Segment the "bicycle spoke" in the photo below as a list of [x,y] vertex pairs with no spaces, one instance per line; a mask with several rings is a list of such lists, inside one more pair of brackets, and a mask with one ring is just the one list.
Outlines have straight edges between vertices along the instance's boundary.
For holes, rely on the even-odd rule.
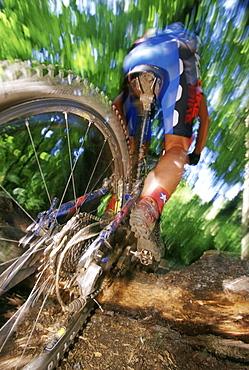
[[0,184],[0,187],[4,192],[24,213],[29,217],[31,221],[35,222],[35,219],[31,216],[29,212],[26,211],[24,207],[21,206],[19,202],[17,202],[17,200],[9,193],[5,187]]
[[0,294],[4,293],[7,289],[8,285],[16,275],[29,260],[32,262],[33,257],[44,249],[42,246],[44,239],[41,238],[39,241],[32,250],[28,250],[25,252],[11,265],[0,275]]
[[98,157],[93,170],[88,182],[85,193],[89,192],[88,191],[89,186],[93,177],[95,173],[95,171],[99,163],[103,150],[107,140],[105,139],[103,142],[103,144],[100,151],[99,152]]
[[108,170],[113,163],[113,159],[111,159],[111,161],[109,163],[101,173],[94,184],[93,185],[93,190],[97,185],[98,183],[101,179],[102,178],[105,176],[105,172],[106,174]]
[[[25,345],[20,359],[18,362],[19,363],[20,363],[24,356],[31,339],[34,332],[35,328],[38,323],[38,321],[41,315],[47,300],[51,292],[52,288],[52,286],[51,285],[50,290],[48,290],[44,298],[43,299],[42,303],[40,308],[33,326],[31,330]],[[17,363],[16,370],[18,365]]]
[[34,152],[35,157],[37,162],[38,167],[42,178],[45,190],[46,190],[47,196],[49,200],[50,206],[52,202],[52,201],[49,193],[45,179],[40,163],[37,153],[32,136],[30,129],[28,120],[26,118],[25,123],[30,139]]
[[[48,277],[46,281],[39,287],[40,280],[41,280],[46,270],[46,268],[44,268],[43,272],[39,277],[36,282],[28,298],[21,308],[4,324],[0,330],[0,352],[1,352],[5,344],[15,329],[17,325],[21,322],[27,314],[29,309],[37,300],[47,286],[47,282],[52,278]],[[52,289],[52,286],[49,288]]]
[[[66,192],[67,192],[68,188],[69,185],[74,173],[75,168],[77,164],[79,157],[79,155],[78,155],[71,169],[71,171],[67,180],[67,182],[65,186],[63,194],[62,194],[58,209],[58,212],[64,200]],[[92,122],[89,121],[86,132],[84,136],[84,138],[82,142],[81,141],[80,149],[84,147],[85,140],[87,136],[91,126]],[[76,197],[75,199],[75,204],[76,202]]]
[[65,111],[64,113],[65,120],[66,126],[67,139],[68,149],[69,156],[70,168],[70,175],[72,182],[73,191],[75,203],[76,203],[76,192],[74,178],[73,174],[72,161],[72,155],[70,141],[69,130],[68,119],[68,115]]

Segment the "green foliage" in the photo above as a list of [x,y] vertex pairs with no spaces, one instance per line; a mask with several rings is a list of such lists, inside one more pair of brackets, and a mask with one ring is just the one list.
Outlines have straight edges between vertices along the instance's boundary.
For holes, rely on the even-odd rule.
[[[222,125],[216,132],[215,139],[213,136],[213,130],[211,130],[210,136],[214,138],[211,144],[212,149],[219,153],[219,155],[215,162],[212,163],[210,167],[214,169],[217,173],[217,177],[222,178],[228,183],[233,184],[239,181],[241,181],[242,173],[245,167],[246,157],[246,153],[245,140],[246,130],[245,121],[246,113],[244,109],[237,118],[237,116],[233,114],[233,126],[230,127],[230,129],[223,129]],[[232,117],[227,115],[227,111],[226,107],[222,108],[224,114],[223,119],[224,127],[226,123],[232,125]],[[236,106],[234,111],[236,113]]]
[[[71,113],[68,122],[69,139],[66,134],[66,120],[64,114],[60,112],[51,112],[29,117],[29,126],[30,136],[26,127],[26,121],[22,119],[11,122],[12,126],[3,127],[0,137],[0,157],[1,161],[0,176],[0,184],[17,200],[19,204],[34,215],[50,208],[50,199],[56,197],[65,202],[75,199],[75,193],[81,197],[87,188],[88,192],[93,191],[92,187],[101,186],[104,177],[110,176],[111,168],[110,149],[107,143],[103,147],[103,136],[93,125],[89,128],[89,121]],[[74,187],[70,178],[71,168],[69,154],[74,168]],[[96,173],[91,177],[93,168]],[[30,138],[32,136],[32,144]]]
[[241,215],[241,210],[240,205],[242,201],[242,193],[240,193],[231,201],[227,202],[214,218],[209,221],[210,228],[214,241],[215,249],[220,250],[235,252],[240,252],[240,242],[242,234]]
[[242,230],[240,210],[238,210],[238,205],[241,201],[241,193],[235,200],[224,205],[223,207],[215,216],[211,217],[212,208],[212,204],[201,204],[199,197],[193,195],[192,190],[182,182],[164,208],[161,222],[162,230],[162,235],[166,248],[166,258],[187,265],[195,261],[206,251],[212,249],[222,251],[239,252],[241,235]]
[[197,196],[193,196],[191,189],[186,187],[182,183],[173,195],[164,208],[161,222],[162,230],[162,236],[166,246],[166,258],[180,262],[187,265],[193,262],[201,256],[203,252],[210,249],[214,249],[214,245],[212,236],[208,231],[206,218],[205,216],[209,208],[209,205],[205,205],[201,206],[199,198]]

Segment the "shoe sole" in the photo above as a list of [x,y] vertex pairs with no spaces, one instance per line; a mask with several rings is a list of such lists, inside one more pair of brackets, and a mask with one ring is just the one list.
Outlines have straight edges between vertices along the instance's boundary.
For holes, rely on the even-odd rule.
[[[160,261],[163,256],[163,254],[164,246],[159,246],[157,242],[152,240],[154,239],[152,234],[151,233],[151,228],[148,228],[143,219],[142,219],[134,214],[132,214],[130,220],[131,231],[133,231],[136,238],[138,239],[137,248],[138,251],[145,250],[147,250],[151,252],[156,262]],[[154,228],[156,222],[154,222],[153,227]]]
[[130,223],[131,229],[134,233],[136,238],[142,238],[147,239],[149,238],[151,233],[151,229],[146,226],[143,219],[142,219],[138,216],[133,215],[130,219]]

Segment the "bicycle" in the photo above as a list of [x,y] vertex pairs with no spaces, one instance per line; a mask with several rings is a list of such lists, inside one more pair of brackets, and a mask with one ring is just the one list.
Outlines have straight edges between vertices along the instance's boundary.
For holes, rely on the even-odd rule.
[[[24,251],[0,276],[0,295],[4,293],[34,273],[36,277],[32,288],[25,302],[0,330],[0,348],[3,354],[10,338],[15,342],[17,362],[10,368],[39,369],[52,369],[56,367],[86,321],[96,303],[96,297],[108,280],[139,260],[144,265],[152,265],[153,257],[149,251],[137,251],[129,227],[129,212],[139,198],[146,169],[146,139],[151,120],[151,107],[162,86],[162,76],[152,68],[140,66],[129,73],[130,84],[140,95],[141,107],[135,151],[131,156],[126,127],[103,93],[71,72],[62,71],[58,67],[26,62],[15,63],[1,62],[0,133],[1,156],[0,191],[20,208],[31,220],[26,232],[18,244]],[[28,337],[21,340],[18,336],[20,325],[27,325]],[[42,335],[45,339],[38,347],[36,335],[40,342]]]

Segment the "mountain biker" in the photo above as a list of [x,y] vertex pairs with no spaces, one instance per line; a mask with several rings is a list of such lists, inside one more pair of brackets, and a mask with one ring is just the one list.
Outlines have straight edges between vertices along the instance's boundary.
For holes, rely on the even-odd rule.
[[[131,50],[124,59],[123,68],[126,75],[133,68],[138,65],[151,65],[163,70],[168,79],[166,88],[162,88],[157,99],[157,104],[161,107],[165,138],[164,153],[159,160],[156,166],[146,177],[140,200],[132,212],[130,219],[131,228],[138,240],[137,245],[138,250],[149,250],[153,255],[156,261],[160,261],[164,253],[164,246],[158,235],[158,221],[164,206],[180,182],[184,169],[184,164],[196,165],[199,161],[201,152],[205,145],[208,133],[209,119],[205,98],[201,86],[198,67],[199,57],[196,53],[199,40],[197,36],[191,32],[179,22],[167,26],[162,32],[158,32],[154,29],[147,31],[141,38],[136,41]],[[131,142],[131,148],[134,140],[134,108],[136,114],[136,102],[138,98],[132,93],[126,78],[123,90],[119,96],[114,100],[114,104],[127,125]],[[192,128],[194,119],[199,116],[200,123],[194,151],[188,155],[187,153],[192,140]]]

